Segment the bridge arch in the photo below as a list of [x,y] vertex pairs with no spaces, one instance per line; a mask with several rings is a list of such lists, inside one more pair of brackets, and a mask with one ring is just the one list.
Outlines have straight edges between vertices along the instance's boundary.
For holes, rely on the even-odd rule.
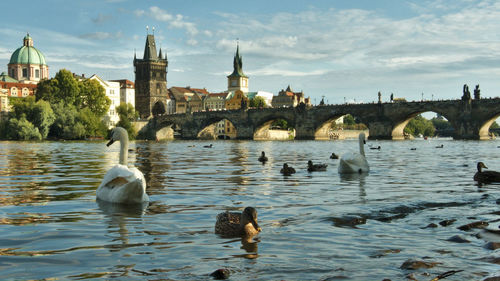
[[496,120],[496,119],[500,117],[500,111],[498,112],[494,112],[491,116],[490,114],[491,117],[486,118],[486,120],[481,124],[479,124],[479,130],[478,135],[479,133],[479,139],[484,140],[490,139],[493,137],[490,135],[490,131],[489,131],[491,126]]
[[237,137],[237,131],[236,127],[232,121],[230,117],[223,115],[211,115],[205,119],[201,122],[200,127],[197,134],[197,139],[219,139],[217,138],[226,139],[233,139]]
[[288,123],[289,127],[295,128],[296,125],[295,120],[290,118],[285,115],[281,114],[275,114],[277,115],[268,116],[256,122],[253,133],[253,139],[256,140],[284,139],[289,139],[290,137],[288,133],[283,131],[279,132],[276,130],[272,130],[277,132],[271,132],[271,126],[275,121],[280,120],[284,120]]
[[430,109],[428,110],[423,110],[415,111],[407,115],[403,118],[400,120],[394,120],[396,121],[391,133],[393,141],[394,140],[401,140],[405,139],[405,137],[404,130],[410,121],[419,115],[423,113],[430,112],[436,113],[442,116],[447,119],[454,128],[455,131],[457,129],[454,127],[454,123],[452,119],[450,119],[450,116],[447,116],[447,113],[438,109],[438,110],[434,109]]

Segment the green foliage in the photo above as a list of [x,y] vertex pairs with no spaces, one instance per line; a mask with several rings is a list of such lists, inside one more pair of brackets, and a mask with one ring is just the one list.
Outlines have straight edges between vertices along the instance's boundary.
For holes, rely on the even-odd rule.
[[294,129],[293,127],[289,125],[287,121],[283,119],[278,119],[274,121],[270,126],[271,129],[278,129],[287,130]]
[[95,114],[99,117],[103,117],[108,110],[111,104],[111,100],[106,96],[104,87],[96,80],[91,80],[87,79],[79,83],[80,91],[80,104],[76,106],[78,106],[81,108],[88,108]]
[[28,97],[24,98],[11,98],[10,101],[13,108],[12,117],[20,120],[23,115],[27,121],[30,122],[37,128],[43,139],[46,138],[49,132],[49,128],[55,119],[54,113],[49,103],[43,100],[40,100],[36,102],[34,97]]
[[499,124],[495,121],[491,124],[490,129],[496,129],[500,128]]
[[349,114],[347,114],[346,116],[345,114],[343,121],[344,125],[354,125],[356,124],[355,120],[353,116]]
[[19,119],[15,118],[11,118],[6,122],[5,127],[5,138],[11,140],[42,140],[42,136],[37,128],[23,116]]
[[38,83],[36,94],[36,100],[44,100],[52,104],[56,104],[62,102],[65,104],[74,106],[78,109],[88,108],[99,117],[103,117],[108,110],[111,103],[110,99],[105,95],[105,90],[98,81],[86,79],[87,80],[79,81],[74,78],[72,73],[66,69],[62,69],[56,74],[54,78],[47,80],[43,80]]
[[50,129],[50,136],[54,138],[63,139],[84,139],[88,137],[104,137],[107,133],[107,129],[105,125],[98,116],[95,115],[89,108],[85,108],[79,111],[77,109],[74,105],[66,105],[62,103],[53,105],[54,111],[57,117],[56,118]]
[[69,70],[63,69],[56,73],[54,78],[47,80],[42,80],[38,85],[36,93],[36,99],[38,100],[42,99],[48,101],[51,105],[62,101],[67,104],[77,105],[77,106],[81,104],[80,94],[80,90],[79,81],[74,78],[72,73]]
[[410,134],[414,136],[421,134],[424,136],[434,136],[436,129],[431,121],[427,119],[420,115],[418,115],[408,123],[404,130],[405,133]]
[[[355,119],[352,115],[348,114],[344,116],[343,121],[343,127],[344,129],[353,130],[363,130],[367,129],[367,126],[364,124],[359,122],[359,120]],[[334,127],[336,127],[336,125],[331,126]]]
[[441,131],[448,130],[452,130],[453,128],[453,127],[447,120],[442,117],[435,117],[431,119],[431,121],[436,130]]
[[130,103],[126,104],[125,103],[121,103],[120,105],[116,107],[116,110],[119,116],[119,122],[115,125],[118,127],[122,127],[126,129],[128,133],[130,139],[135,139],[137,135],[137,133],[132,123],[135,120],[139,117],[139,114]]
[[260,96],[256,96],[258,97],[255,97],[249,101],[249,105],[250,107],[259,108],[266,108],[267,106],[266,102],[264,98]]

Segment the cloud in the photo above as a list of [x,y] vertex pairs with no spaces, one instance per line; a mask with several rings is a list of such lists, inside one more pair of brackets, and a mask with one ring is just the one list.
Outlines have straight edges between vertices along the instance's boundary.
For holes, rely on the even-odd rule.
[[97,17],[96,18],[92,18],[92,22],[94,22],[96,24],[101,24],[108,21],[112,19],[112,16],[110,15],[104,15],[100,13],[99,13]]
[[115,40],[121,38],[123,35],[121,31],[120,31],[116,33],[102,32],[98,32],[83,34],[79,36],[80,38],[96,40],[103,40],[110,39]]
[[164,22],[168,22],[170,28],[183,29],[189,34],[187,35],[193,36],[197,35],[199,32],[195,24],[191,22],[185,20],[184,16],[179,14],[174,15],[167,12],[167,11],[160,8],[156,6],[150,6],[149,11],[139,10],[135,10],[134,13],[137,17],[149,16],[158,21]]

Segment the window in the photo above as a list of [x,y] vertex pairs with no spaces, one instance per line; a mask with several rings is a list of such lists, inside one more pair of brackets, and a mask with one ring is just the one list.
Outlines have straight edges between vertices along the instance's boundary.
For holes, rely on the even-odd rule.
[[35,78],[39,78],[40,76],[40,71],[41,70],[37,69],[35,71]]
[[231,86],[237,86],[237,81],[236,80],[232,80],[231,82]]
[[14,77],[15,75],[15,70],[13,69],[11,69],[11,77]]
[[11,94],[10,92],[11,96],[18,96],[18,92],[16,87],[12,87],[11,90]]
[[22,91],[22,96],[25,97],[29,95],[29,89],[27,88],[23,88]]
[[24,68],[22,70],[22,77],[26,78],[27,76],[28,78],[27,70],[28,69]]

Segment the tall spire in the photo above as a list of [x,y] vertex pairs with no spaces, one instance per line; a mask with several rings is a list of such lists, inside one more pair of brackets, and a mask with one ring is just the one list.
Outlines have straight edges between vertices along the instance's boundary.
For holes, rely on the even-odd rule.
[[239,40],[237,43],[237,48],[233,61],[233,73],[229,76],[232,77],[245,77],[247,76],[243,73],[242,66],[242,58],[240,54],[239,53]]
[[146,60],[156,60],[158,59],[157,55],[155,42],[154,35],[149,35],[148,33],[146,40],[144,54],[143,59]]
[[160,46],[159,56],[158,54],[159,59],[163,59],[162,55],[162,51]]

